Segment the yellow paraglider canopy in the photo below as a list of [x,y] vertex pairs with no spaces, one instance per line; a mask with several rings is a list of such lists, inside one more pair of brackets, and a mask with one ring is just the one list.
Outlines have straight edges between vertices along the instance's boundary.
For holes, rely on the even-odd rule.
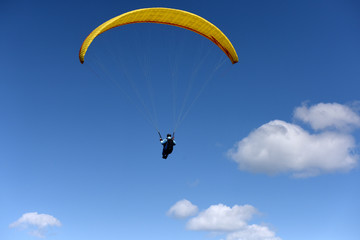
[[214,43],[226,54],[233,64],[238,62],[238,56],[233,46],[227,37],[214,25],[205,19],[195,14],[181,10],[166,8],[145,8],[128,12],[113,18],[107,21],[99,26],[89,34],[89,36],[84,40],[79,53],[79,58],[81,63],[84,63],[84,58],[88,48],[94,39],[99,35],[110,29],[127,24],[138,23],[154,23],[171,25],[187,29],[197,33],[207,38]]

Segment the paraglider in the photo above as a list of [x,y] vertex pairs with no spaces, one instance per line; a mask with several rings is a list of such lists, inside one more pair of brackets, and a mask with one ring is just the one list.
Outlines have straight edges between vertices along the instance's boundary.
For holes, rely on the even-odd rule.
[[[232,44],[224,33],[214,25],[205,19],[195,14],[185,11],[176,9],[155,7],[157,8],[147,8],[135,10],[122,14],[105,22],[93,30],[83,42],[79,52],[79,61],[83,64],[85,60],[85,55],[94,39],[101,34],[113,28],[125,25],[137,23],[153,23],[169,25],[189,30],[194,32],[208,39],[221,49],[226,55],[233,65],[238,62],[238,56]],[[155,127],[160,136],[160,141],[163,146],[162,158],[166,159],[170,153],[171,154],[176,143],[174,140],[174,135],[168,134],[166,139],[162,139],[160,134],[156,127]],[[180,121],[185,117],[179,117]],[[185,115],[189,111],[185,111]],[[175,130],[177,126],[173,129]]]

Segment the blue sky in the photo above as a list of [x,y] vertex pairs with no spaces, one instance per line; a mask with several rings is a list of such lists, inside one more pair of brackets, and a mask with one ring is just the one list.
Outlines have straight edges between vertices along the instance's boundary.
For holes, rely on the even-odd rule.
[[[37,239],[179,239],[267,240],[292,239],[356,239],[360,236],[359,175],[358,163],[360,134],[359,94],[360,60],[360,4],[356,1],[130,1],[5,1],[0,2],[0,23],[2,30],[0,41],[0,150],[0,238],[6,240]],[[177,147],[167,160],[161,159],[161,148],[156,131],[135,106],[140,101],[132,92],[133,104],[109,78],[99,79],[87,64],[81,65],[78,59],[78,52],[83,40],[94,28],[110,18],[134,9],[158,6],[182,9],[198,14],[216,25],[229,37],[239,56],[239,63],[232,65],[227,61],[209,82],[176,132]],[[173,93],[169,84],[165,84],[171,72],[164,59],[175,52],[180,53],[175,65],[181,69],[177,76],[185,84],[190,78],[192,64],[208,52],[207,64],[202,66],[195,78],[193,99],[209,75],[209,67],[224,55],[216,46],[185,30],[175,30],[168,27],[131,25],[121,31],[107,32],[89,48],[89,64],[92,55],[103,54],[111,48],[124,53],[124,64],[141,92],[150,90],[142,81],[140,68],[130,56],[143,57],[141,49],[146,49],[153,87],[154,98],[145,98],[146,103],[155,102],[159,127],[163,134],[173,129],[173,107],[180,108],[182,103],[170,104]],[[107,69],[125,89],[130,85],[116,74],[114,65]],[[175,91],[180,97],[187,91],[181,84]],[[151,32],[147,42],[142,40]]]

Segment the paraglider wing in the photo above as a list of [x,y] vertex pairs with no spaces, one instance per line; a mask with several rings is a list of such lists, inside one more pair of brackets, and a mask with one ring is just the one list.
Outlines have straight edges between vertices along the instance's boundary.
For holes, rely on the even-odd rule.
[[113,18],[107,21],[99,26],[89,34],[89,36],[84,40],[79,53],[79,58],[81,63],[84,63],[84,58],[87,50],[91,43],[97,36],[110,29],[127,24],[138,23],[154,23],[171,25],[187,29],[197,33],[207,38],[214,43],[226,54],[233,64],[239,61],[236,51],[227,37],[214,25],[205,19],[195,14],[181,10],[166,8],[146,8],[144,9],[140,9],[128,12]]

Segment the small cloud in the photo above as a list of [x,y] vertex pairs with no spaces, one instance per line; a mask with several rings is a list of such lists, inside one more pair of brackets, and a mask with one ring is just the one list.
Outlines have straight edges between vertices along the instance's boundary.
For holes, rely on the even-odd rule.
[[[212,205],[208,208],[189,220],[186,225],[188,230],[199,231],[205,231],[209,233],[213,236],[223,235],[226,240],[281,240],[281,238],[277,237],[275,233],[266,226],[254,224],[249,225],[248,222],[252,219],[254,215],[259,213],[257,209],[250,205],[234,205],[232,208],[223,204],[218,204],[216,205]],[[220,239],[224,240],[224,238]]]
[[304,122],[309,124],[315,130],[320,130],[328,128],[335,128],[339,130],[348,130],[360,127],[360,116],[353,110],[350,107],[336,103],[320,103],[311,107],[303,106],[299,107],[295,109],[294,113],[294,117]]
[[290,172],[296,177],[307,177],[335,171],[347,171],[355,167],[357,163],[358,157],[352,150],[356,147],[354,138],[350,135],[334,132],[324,132],[317,134],[310,134],[299,126],[279,120],[274,120],[258,128],[236,144],[234,148],[228,151],[228,156],[236,162],[240,170],[270,174],[271,175],[281,173]]
[[172,217],[179,218],[186,218],[195,215],[198,211],[198,207],[195,205],[194,205],[189,201],[185,199],[184,199],[182,200],[181,200],[176,203],[168,210],[167,215]]
[[8,226],[11,228],[28,229],[28,228],[32,230],[29,233],[29,234],[37,237],[44,238],[47,230],[50,227],[56,226],[59,227],[61,226],[61,222],[54,217],[50,215],[46,214],[39,214],[36,212],[32,212],[30,213],[26,213],[21,216],[18,220],[13,223],[12,223]]
[[213,205],[204,211],[200,212],[199,215],[189,220],[187,224],[187,228],[191,230],[195,230],[217,232],[223,232],[234,231],[242,228],[247,225],[247,221],[251,219],[253,215],[257,212],[255,208],[250,205],[239,206],[237,205],[233,206],[232,208],[222,204]]
[[238,231],[228,234],[226,240],[281,240],[281,238],[277,237],[275,233],[276,232],[271,231],[267,226],[262,226],[254,224],[250,225],[249,225],[242,229]]

